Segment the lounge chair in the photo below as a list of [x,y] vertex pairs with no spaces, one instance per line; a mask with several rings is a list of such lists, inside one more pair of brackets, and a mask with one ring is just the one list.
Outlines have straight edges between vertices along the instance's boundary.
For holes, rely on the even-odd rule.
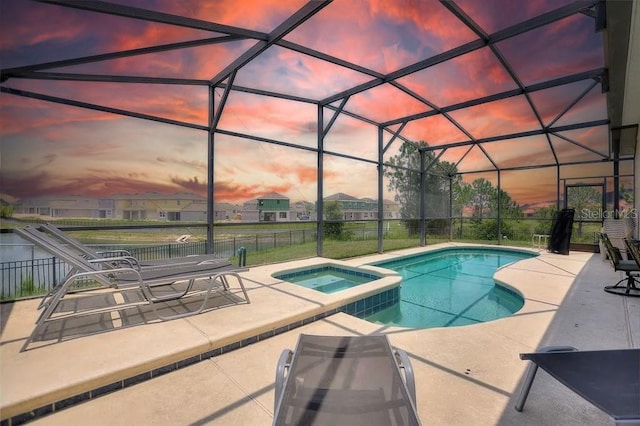
[[[63,280],[44,296],[38,307],[42,311],[36,322],[36,326],[21,350],[26,348],[37,333],[47,322],[73,317],[91,315],[127,309],[144,305],[150,306],[158,319],[167,320],[196,314],[205,310],[208,300],[215,290],[230,291],[231,285],[230,280],[236,282],[244,302],[250,303],[243,281],[238,273],[245,269],[236,268],[228,261],[217,260],[195,264],[169,264],[141,269],[128,266],[125,260],[115,257],[88,260],[74,252],[67,251],[64,247],[33,227],[13,229],[15,233],[58,258],[70,266],[70,270]],[[74,287],[91,285],[95,288],[97,284],[119,290],[124,294],[123,301],[98,307],[93,306],[83,307],[81,302],[77,303],[80,308],[68,312],[61,308],[63,301]],[[165,315],[158,310],[158,304],[193,297],[202,297],[202,304],[190,311]],[[74,299],[83,296],[74,294]]]
[[385,335],[362,336],[318,336],[301,334],[295,350],[284,349],[277,364],[274,407],[274,425],[420,425],[416,410],[415,382],[410,360],[404,351],[392,348]]
[[173,258],[155,261],[148,264],[139,262],[136,258],[126,255],[116,256],[112,253],[105,257],[87,256],[83,250],[78,250],[53,238],[47,233],[33,227],[28,226],[24,228],[16,228],[14,232],[31,243],[59,258],[72,268],[70,273],[85,272],[114,268],[131,268],[142,272],[145,278],[165,277],[169,274],[179,274],[222,267],[228,267],[232,265],[230,260],[208,256],[196,256],[196,260],[189,257]]
[[[627,248],[627,252],[631,260],[635,262],[638,268],[640,268],[640,248],[638,245],[638,241],[633,241],[629,239],[623,239],[624,242]],[[631,282],[627,281],[628,285],[626,291],[626,295],[635,296],[640,296],[640,288],[636,284],[637,280],[632,280]]]
[[141,269],[148,267],[155,267],[170,264],[174,265],[185,264],[195,264],[207,261],[221,259],[214,255],[197,255],[166,259],[152,260],[148,260],[142,261],[132,256],[130,252],[122,249],[112,250],[98,251],[91,247],[84,244],[53,225],[48,223],[39,226],[38,229],[63,244],[75,250],[89,260],[110,257],[114,257],[127,258],[128,263],[133,267]]
[[557,380],[613,418],[616,425],[640,425],[640,348],[628,349],[580,351],[570,346],[555,346],[542,348],[538,352],[520,354],[521,359],[531,361],[514,408],[522,412],[538,367],[544,370]]
[[604,286],[604,291],[614,294],[629,296],[640,296],[639,290],[636,284],[638,281],[638,274],[640,274],[640,264],[633,260],[624,260],[618,248],[613,246],[606,233],[600,233],[600,239],[606,250],[608,259],[616,272],[620,271],[625,273],[626,276],[613,285]]

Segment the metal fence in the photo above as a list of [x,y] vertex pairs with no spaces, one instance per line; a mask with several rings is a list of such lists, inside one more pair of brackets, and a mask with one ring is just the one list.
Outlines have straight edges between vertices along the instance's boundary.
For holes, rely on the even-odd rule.
[[0,262],[0,276],[2,280],[0,300],[9,300],[22,297],[27,297],[45,293],[62,280],[69,271],[69,267],[58,259],[54,257],[49,258],[18,261]]

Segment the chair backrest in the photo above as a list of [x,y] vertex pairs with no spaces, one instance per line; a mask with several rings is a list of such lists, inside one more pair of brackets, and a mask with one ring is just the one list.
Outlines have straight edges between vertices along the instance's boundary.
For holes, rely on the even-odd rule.
[[47,223],[40,226],[39,229],[51,235],[61,242],[69,245],[73,247],[84,255],[91,259],[99,257],[96,251],[82,243],[78,240],[72,237],[61,230],[55,226]]
[[[71,269],[68,274],[68,277],[76,273],[91,272],[102,270],[102,265],[90,262],[78,253],[70,250],[59,242],[54,240],[43,232],[33,227],[27,226],[27,227],[14,229],[13,232],[45,251],[56,257],[68,265]],[[112,286],[113,284],[107,276],[99,275],[95,275],[94,279],[106,286]]]
[[605,233],[611,238],[632,238],[635,227],[635,222],[634,218],[630,217],[619,219],[604,219],[602,227],[604,233]]
[[635,230],[635,219],[631,217],[624,217],[626,218],[614,219],[605,219],[603,222],[601,231],[607,235],[612,245],[620,250],[621,253],[627,253],[627,248],[623,240],[626,238],[633,238]]
[[18,228],[14,229],[15,233],[38,247],[63,261],[73,268],[80,272],[88,272],[100,270],[99,265],[90,262],[75,252],[70,251],[65,247],[42,232],[32,227],[28,227],[24,228]]
[[420,424],[412,397],[403,379],[397,364],[397,360],[386,336],[317,336],[301,334],[292,359],[289,373],[274,414],[274,425],[310,424],[366,424],[370,426],[395,424],[412,425]]
[[632,259],[637,263],[638,267],[640,267],[640,249],[635,243],[628,239],[624,239],[625,245],[627,246],[627,250]]
[[600,233],[600,238],[603,243],[608,255],[608,257],[613,267],[616,268],[618,264],[622,259],[622,256],[619,249],[616,247],[614,247],[606,233]]

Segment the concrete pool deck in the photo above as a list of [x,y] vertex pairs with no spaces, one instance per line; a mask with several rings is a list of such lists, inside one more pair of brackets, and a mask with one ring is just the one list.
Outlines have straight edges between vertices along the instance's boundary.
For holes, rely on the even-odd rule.
[[[164,322],[142,321],[132,326],[60,341],[19,352],[37,316],[37,299],[2,305],[2,335],[0,341],[0,414],[4,425],[24,414],[39,409],[35,424],[209,424],[268,425],[272,423],[275,367],[281,350],[294,347],[299,334],[387,334],[392,344],[407,351],[413,364],[417,385],[417,406],[423,425],[477,425],[614,424],[606,415],[542,372],[538,374],[523,413],[516,412],[512,407],[527,364],[518,355],[548,344],[573,345],[582,350],[640,347],[640,300],[606,293],[601,288],[622,278],[597,254],[571,252],[569,256],[540,252],[540,256],[518,262],[499,270],[494,278],[522,292],[526,305],[512,317],[470,326],[416,330],[377,325],[343,313],[323,314],[341,304],[340,296],[326,295],[272,278],[272,272],[328,261],[317,258],[251,268],[242,274],[252,303],[229,306],[187,318]],[[355,266],[457,244],[443,244],[351,259],[343,264]],[[375,291],[396,285],[390,273],[388,282],[378,283]]]

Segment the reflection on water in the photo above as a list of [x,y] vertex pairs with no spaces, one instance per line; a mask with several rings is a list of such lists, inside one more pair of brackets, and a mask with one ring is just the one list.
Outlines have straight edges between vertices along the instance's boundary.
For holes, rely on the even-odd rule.
[[52,257],[48,253],[35,247],[30,243],[26,241],[17,235],[12,233],[2,233],[0,236],[0,262],[5,262],[22,261]]

